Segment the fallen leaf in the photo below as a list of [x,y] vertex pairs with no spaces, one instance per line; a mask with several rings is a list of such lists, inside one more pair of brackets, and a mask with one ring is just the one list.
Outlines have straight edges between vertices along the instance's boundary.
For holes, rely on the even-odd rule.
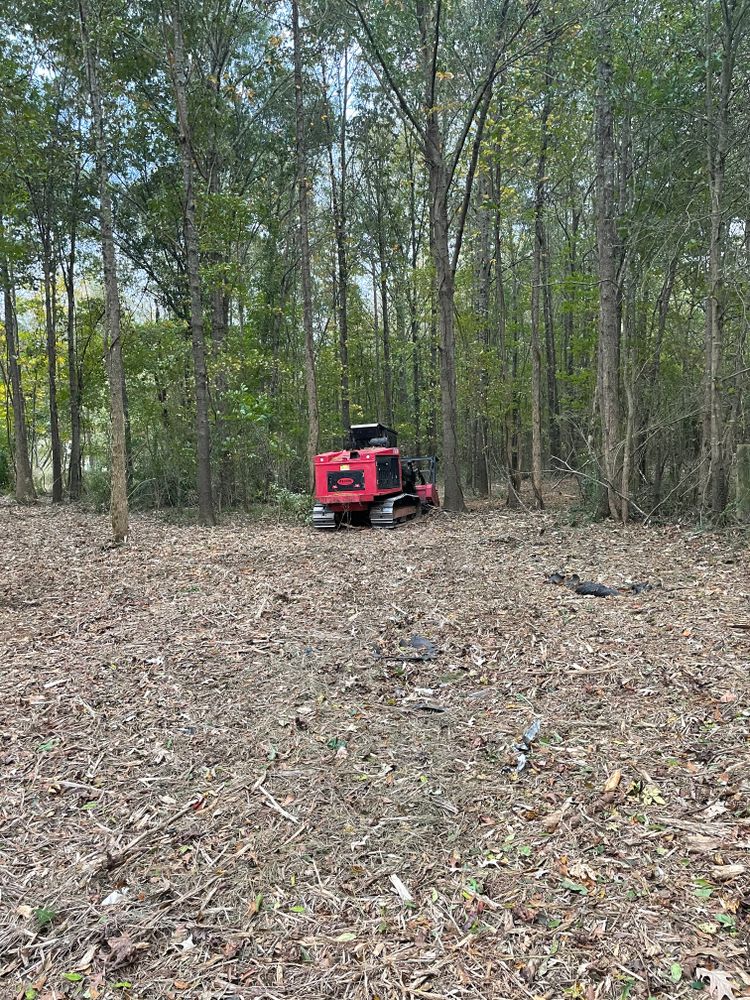
[[390,876],[390,881],[400,898],[405,902],[414,902],[414,898],[408,889],[402,881],[395,873]]
[[655,803],[661,805],[666,804],[664,799],[661,795],[659,788],[654,784],[648,784],[642,789],[641,798],[644,804],[651,804]]
[[722,841],[718,838],[700,834],[689,835],[686,840],[689,849],[698,853],[710,853],[716,851],[721,847]]
[[75,969],[78,971],[86,970],[91,964],[96,953],[98,945],[94,944],[84,954],[79,962],[75,965]]
[[606,782],[603,789],[604,793],[615,791],[618,787],[622,779],[622,772],[620,769],[616,769],[609,777]]
[[180,942],[179,945],[183,952],[186,952],[194,949],[196,946],[194,941],[192,935],[188,935],[185,939]]
[[723,803],[717,801],[711,804],[705,809],[701,815],[705,820],[710,821],[715,819],[719,816],[726,814],[728,812],[727,807],[723,805]]
[[735,1000],[734,994],[726,973],[720,970],[709,970],[703,967],[698,967],[695,974],[698,979],[705,981],[707,980],[707,986],[713,1000]]
[[590,866],[581,862],[577,862],[569,867],[569,874],[576,878],[595,882],[597,877],[596,873]]
[[127,887],[123,890],[115,890],[108,894],[101,902],[101,906],[112,906],[117,904],[126,900],[129,892]]
[[561,888],[563,888],[581,895],[588,895],[588,890],[586,886],[580,883],[575,882],[569,879],[565,878],[560,883]]
[[124,964],[132,955],[137,949],[127,932],[120,936],[116,936],[106,939],[111,951],[109,958],[112,963],[112,967],[116,968]]
[[730,881],[746,872],[746,866],[742,864],[732,864],[730,865],[714,865],[711,869],[712,874],[718,881]]
[[714,935],[719,931],[719,926],[717,923],[709,922],[704,922],[697,925],[697,928],[706,934],[710,935]]

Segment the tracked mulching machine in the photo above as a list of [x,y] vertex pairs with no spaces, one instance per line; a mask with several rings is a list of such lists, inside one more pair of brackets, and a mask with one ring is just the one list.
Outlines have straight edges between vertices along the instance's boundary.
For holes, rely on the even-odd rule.
[[398,449],[396,432],[380,423],[352,425],[344,449],[314,456],[316,504],[313,509],[314,528],[331,529],[343,524],[370,524],[375,527],[394,527],[440,504],[436,483],[437,461],[434,456],[402,458]]

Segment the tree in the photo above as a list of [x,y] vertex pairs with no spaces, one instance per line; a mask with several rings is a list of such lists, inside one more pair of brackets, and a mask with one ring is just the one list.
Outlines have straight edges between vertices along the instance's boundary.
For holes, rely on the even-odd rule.
[[122,544],[128,537],[128,511],[126,437],[120,300],[114,237],[114,224],[109,172],[109,144],[104,122],[103,104],[98,59],[92,34],[88,0],[78,0],[80,29],[87,75],[92,117],[94,148],[99,187],[99,216],[103,266],[106,337],[104,345],[108,378],[111,429],[110,465],[111,515],[113,539],[116,544]]
[[294,73],[296,155],[297,172],[296,177],[299,220],[299,261],[301,277],[306,391],[307,395],[308,425],[307,454],[311,489],[314,489],[314,458],[319,448],[319,423],[315,363],[312,288],[309,233],[309,179],[307,171],[306,125],[303,98],[303,79],[302,46],[298,0],[292,0],[292,18]]
[[[462,511],[465,506],[460,475],[454,314],[456,274],[480,148],[493,91],[508,43],[509,2],[503,2],[482,32],[487,41],[479,64],[463,62],[459,38],[480,27],[474,24],[469,9],[460,5],[444,10],[442,0],[414,0],[406,8],[417,26],[416,50],[418,69],[417,94],[410,94],[398,78],[394,62],[381,43],[375,16],[368,15],[359,0],[348,0],[359,18],[365,44],[374,68],[406,123],[418,140],[428,174],[431,255],[434,268],[439,332],[443,462],[446,510]],[[467,81],[469,92],[449,127],[447,117],[440,113],[442,102],[449,100],[448,93],[441,93],[447,80],[455,98],[455,78],[459,74]],[[459,202],[457,221],[451,233],[451,195],[458,192]],[[458,170],[468,142],[470,149],[466,170]],[[402,21],[394,30],[412,32]],[[513,34],[518,34],[526,24],[526,17]],[[409,35],[403,41],[409,46]]]
[[618,454],[620,444],[619,363],[620,322],[617,299],[617,240],[615,206],[615,152],[612,98],[611,14],[606,4],[599,8],[596,116],[597,197],[596,220],[599,293],[598,401],[601,421],[603,464],[607,505],[612,517],[619,520],[621,516],[619,491]]
[[[14,304],[14,289],[7,257],[3,257],[1,265],[2,269],[1,275],[3,288],[5,337],[11,385],[13,413],[15,485],[15,498],[20,503],[32,503],[36,497],[29,454],[25,412],[25,403],[20,373],[18,332]],[[5,234],[0,223],[0,239]]]
[[195,390],[198,498],[200,523],[209,526],[215,525],[211,471],[211,450],[209,416],[209,394],[203,323],[203,298],[201,284],[192,145],[192,139],[187,100],[187,77],[182,24],[178,5],[174,3],[165,11],[164,26],[168,49],[168,59],[177,115],[180,155],[182,167],[185,259],[190,295],[190,324]]
[[[721,514],[726,506],[727,491],[723,436],[723,419],[720,378],[723,342],[725,221],[724,194],[727,158],[731,139],[731,105],[734,88],[734,71],[738,53],[750,13],[750,4],[745,0],[723,0],[718,5],[710,0],[705,5],[705,51],[706,55],[705,88],[706,153],[709,201],[708,226],[708,262],[704,351],[704,404],[702,434],[702,446],[704,469],[704,504],[716,515]],[[714,29],[714,12],[717,8],[720,21],[718,31]],[[715,56],[718,41],[718,60]]]

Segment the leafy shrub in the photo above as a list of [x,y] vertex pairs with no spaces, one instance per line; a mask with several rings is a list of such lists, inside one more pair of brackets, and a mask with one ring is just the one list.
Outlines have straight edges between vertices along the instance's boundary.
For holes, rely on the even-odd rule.
[[272,483],[268,492],[268,500],[275,508],[279,519],[303,523],[309,518],[312,508],[313,502],[309,494],[295,492],[284,487]]
[[108,471],[100,468],[88,472],[84,475],[82,496],[84,501],[90,505],[97,513],[101,513],[109,509],[110,501],[110,480]]
[[12,476],[11,465],[9,457],[5,451],[0,448],[0,489],[8,489],[12,484]]

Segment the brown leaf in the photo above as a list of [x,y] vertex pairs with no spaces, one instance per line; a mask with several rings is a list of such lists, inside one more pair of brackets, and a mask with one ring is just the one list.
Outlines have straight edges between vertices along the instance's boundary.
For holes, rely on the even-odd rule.
[[93,945],[85,952],[80,961],[75,966],[75,971],[82,971],[88,969],[92,962],[97,950],[98,945]]
[[117,968],[125,963],[133,954],[136,950],[136,946],[127,932],[122,935],[113,937],[107,939],[107,943],[111,950],[109,961],[112,962],[112,968]]
[[707,986],[713,1000],[735,1000],[734,994],[726,973],[720,970],[709,970],[703,967],[698,967],[695,972],[696,978],[703,980],[707,980]]
[[719,838],[708,836],[701,834],[689,835],[685,840],[690,850],[699,853],[709,853],[718,850],[721,846],[722,842]]
[[542,825],[547,832],[552,832],[557,829],[563,818],[572,800],[568,799],[560,809],[548,815],[542,819]]
[[733,864],[729,865],[713,865],[711,869],[713,875],[717,880],[727,882],[743,874],[746,870],[746,866],[742,864]]
[[542,825],[547,832],[553,832],[558,827],[564,816],[563,810],[559,810],[548,815],[542,819]]
[[618,787],[622,778],[622,770],[618,769],[612,772],[604,786],[604,793],[614,792]]
[[222,950],[223,953],[226,958],[231,959],[237,955],[241,948],[243,943],[241,939],[237,938],[232,938],[223,945]]

